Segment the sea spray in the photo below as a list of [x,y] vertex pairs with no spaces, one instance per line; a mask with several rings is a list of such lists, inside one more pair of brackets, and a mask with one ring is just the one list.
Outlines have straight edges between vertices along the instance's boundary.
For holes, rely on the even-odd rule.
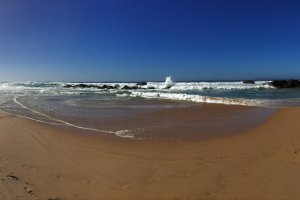
[[166,77],[165,84],[165,89],[168,89],[175,85],[175,83],[173,81],[171,76],[167,76],[169,77]]

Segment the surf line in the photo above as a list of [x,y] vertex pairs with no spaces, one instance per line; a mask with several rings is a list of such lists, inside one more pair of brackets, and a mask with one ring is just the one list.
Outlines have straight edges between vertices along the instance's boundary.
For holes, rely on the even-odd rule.
[[6,103],[12,99],[7,99],[9,100],[6,100],[0,103],[0,106]]
[[[1,112],[8,113],[6,114],[11,114],[16,116],[28,119],[30,119],[30,120],[42,123],[44,123],[52,125],[57,125],[59,126],[63,124],[54,123],[50,122],[47,122],[40,120],[28,117],[22,115],[16,114],[11,113],[4,110],[3,111],[3,107],[1,110],[1,106],[0,108]],[[0,103],[0,106],[6,103],[9,101],[13,100],[14,99],[9,99]]]
[[[114,134],[119,137],[133,138],[134,136],[131,134],[127,134],[125,133],[129,131],[128,130],[112,131],[108,131],[91,128],[79,126],[62,120],[54,118],[45,114],[32,109],[26,106],[17,100],[17,97],[14,97],[13,100],[14,102],[23,108],[37,114],[41,116],[43,116],[53,121],[55,121],[60,123],[62,124],[48,123],[51,124],[59,125],[63,124],[72,127],[80,129],[92,131],[106,133]],[[42,122],[44,121],[34,119],[27,117],[23,116],[23,117],[34,120],[35,121]],[[45,122],[43,123],[47,123],[49,122]]]

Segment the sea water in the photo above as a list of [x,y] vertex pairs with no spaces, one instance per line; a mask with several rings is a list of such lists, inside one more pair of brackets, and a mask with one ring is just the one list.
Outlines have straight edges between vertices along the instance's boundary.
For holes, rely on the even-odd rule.
[[[174,82],[171,77],[167,77],[166,81],[158,82],[149,82],[145,85],[138,86],[138,89],[121,89],[126,85],[130,87],[136,86],[136,83],[124,83],[120,82],[104,83],[99,82],[95,83],[83,83],[87,85],[99,86],[106,85],[114,86],[114,89],[80,88],[65,88],[66,85],[75,85],[80,83],[60,82],[4,82],[0,83],[0,109],[4,111],[45,123],[67,126],[94,131],[110,133],[123,137],[134,137],[132,127],[123,121],[142,113],[152,112],[156,110],[186,107],[197,104],[218,104],[235,105],[270,108],[300,106],[300,89],[277,89],[269,85],[269,81],[258,81],[254,84],[245,84],[241,81],[231,82]],[[112,119],[117,125],[111,125]],[[152,126],[159,126],[159,124],[155,124]]]

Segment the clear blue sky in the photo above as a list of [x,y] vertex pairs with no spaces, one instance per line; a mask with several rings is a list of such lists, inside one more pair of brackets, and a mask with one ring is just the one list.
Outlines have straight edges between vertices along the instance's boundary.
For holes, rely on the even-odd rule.
[[0,81],[54,81],[58,80],[67,81],[108,81],[112,80],[127,81],[150,80],[163,80],[166,75],[172,75],[175,80],[242,79],[269,78],[300,78],[300,1],[294,0],[284,0],[280,1],[272,0],[197,0],[193,1],[157,0],[105,0],[0,0]]

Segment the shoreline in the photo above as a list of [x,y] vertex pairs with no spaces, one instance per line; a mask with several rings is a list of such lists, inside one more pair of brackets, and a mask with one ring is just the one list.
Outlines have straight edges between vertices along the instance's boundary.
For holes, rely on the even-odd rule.
[[82,199],[86,200],[93,199],[208,199],[297,199],[300,195],[298,188],[300,175],[299,171],[300,161],[300,127],[297,123],[300,119],[300,108],[285,108],[277,111],[260,126],[245,132],[215,139],[199,141],[178,141],[130,140],[119,138],[114,138],[104,135],[100,136],[95,134],[86,135],[63,129],[43,124],[0,112],[0,167],[1,171],[0,192],[0,199]]
[[[238,105],[231,105],[209,104],[204,103],[198,104],[185,104],[179,107],[175,101],[170,103],[174,103],[174,107],[157,109],[153,111],[145,111],[129,116],[121,118],[115,117],[89,124],[90,126],[82,125],[81,120],[71,121],[67,119],[61,119],[57,117],[28,108],[25,108],[36,114],[35,118],[22,115],[16,114],[1,110],[0,111],[40,123],[61,128],[71,132],[98,134],[112,134],[118,137],[139,140],[193,140],[203,140],[213,138],[220,138],[225,136],[237,134],[254,128],[264,123],[278,108],[251,107]],[[46,117],[45,119],[39,119],[39,116]],[[156,102],[158,105],[160,102]]]

